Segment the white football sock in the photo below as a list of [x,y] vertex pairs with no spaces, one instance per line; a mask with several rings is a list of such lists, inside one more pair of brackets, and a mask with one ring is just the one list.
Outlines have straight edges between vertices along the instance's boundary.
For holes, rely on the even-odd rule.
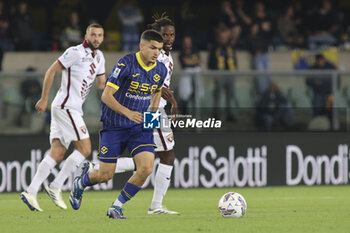
[[124,158],[119,158],[117,161],[115,173],[121,173],[129,171],[134,171],[135,169],[135,165],[133,159],[134,158],[128,158],[122,157]]
[[163,164],[159,163],[155,178],[155,184],[153,197],[151,205],[151,209],[161,208],[163,199],[168,189],[170,182],[171,174],[173,167],[173,166]]
[[41,185],[44,181],[49,175],[52,168],[54,168],[57,163],[50,155],[47,155],[40,163],[37,170],[35,175],[32,180],[30,185],[27,190],[27,192],[35,196],[36,197],[38,191]]
[[[134,158],[128,158],[124,157],[122,158],[118,158],[116,166],[115,173],[123,173],[129,171],[134,171],[135,169],[135,165],[133,159]],[[99,162],[98,164],[94,164],[94,169],[97,170],[99,169]]]
[[85,159],[85,158],[78,150],[74,150],[68,157],[64,163],[63,167],[62,168],[55,179],[54,180],[50,185],[50,187],[57,189],[60,189],[64,183],[65,181],[72,172],[74,172],[78,165],[79,166]]
[[119,200],[117,197],[113,204],[115,206],[117,206],[122,207],[123,205],[123,203],[119,201]]

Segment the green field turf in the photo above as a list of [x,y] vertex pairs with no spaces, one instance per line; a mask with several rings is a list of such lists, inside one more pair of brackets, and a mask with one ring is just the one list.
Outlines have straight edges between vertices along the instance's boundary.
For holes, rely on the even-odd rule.
[[[39,202],[44,212],[31,212],[22,202],[19,198],[19,193],[0,194],[0,232],[4,233],[17,232],[15,233],[46,232],[50,233],[57,232],[98,232],[105,233],[110,232],[135,233],[148,232],[153,233],[160,232],[164,233],[173,232],[229,232],[270,233],[274,232],[283,233],[296,232],[294,233],[327,232],[339,233],[344,232],[350,232],[350,186],[321,186],[319,187],[285,187],[251,188],[199,189],[170,189],[164,201],[168,208],[181,212],[181,216],[150,216],[146,213],[153,194],[153,190],[143,190],[131,201],[124,206],[127,220],[114,220],[106,217],[106,211],[115,198],[119,191],[89,191],[85,192],[81,208],[77,212],[70,208],[68,197],[69,193],[64,193],[64,198],[68,206],[68,210],[64,211],[56,207],[43,192],[38,195]],[[239,192],[246,198],[248,206],[247,213],[242,219],[225,219],[220,216],[217,209],[217,204],[221,195],[232,190]]]

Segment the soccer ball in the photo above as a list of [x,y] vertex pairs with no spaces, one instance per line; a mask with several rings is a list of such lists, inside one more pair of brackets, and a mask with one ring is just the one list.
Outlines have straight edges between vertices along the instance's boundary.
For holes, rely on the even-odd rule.
[[246,212],[247,208],[247,204],[243,196],[240,194],[236,192],[228,192],[223,195],[220,199],[218,204],[218,208],[219,212],[223,217],[228,218],[239,218],[244,216]]

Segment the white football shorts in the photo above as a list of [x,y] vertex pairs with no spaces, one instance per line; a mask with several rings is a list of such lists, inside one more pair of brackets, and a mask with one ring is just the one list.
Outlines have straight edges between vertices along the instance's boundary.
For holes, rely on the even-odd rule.
[[51,115],[50,138],[50,145],[52,142],[52,140],[56,138],[59,139],[62,144],[68,149],[69,145],[70,145],[71,141],[78,141],[84,139],[89,138],[89,133],[85,123],[82,117],[78,111],[71,109],[62,109],[53,107],[51,110]]
[[160,109],[161,113],[162,113],[161,118],[161,128],[159,129],[154,129],[153,135],[154,137],[154,143],[156,144],[157,148],[155,148],[156,153],[157,152],[168,151],[173,149],[175,144],[173,132],[170,126],[170,121],[164,109]]

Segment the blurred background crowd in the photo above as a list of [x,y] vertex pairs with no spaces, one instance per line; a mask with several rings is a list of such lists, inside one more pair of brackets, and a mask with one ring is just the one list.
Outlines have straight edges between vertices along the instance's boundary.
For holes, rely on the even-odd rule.
[[144,29],[147,24],[151,22],[153,13],[166,11],[176,23],[178,39],[173,49],[182,49],[181,41],[185,37],[190,35],[197,49],[210,49],[215,43],[218,33],[227,30],[229,35],[229,43],[237,49],[250,51],[255,54],[273,49],[303,48],[316,49],[320,46],[333,45],[348,48],[348,36],[350,32],[348,12],[350,7],[347,1],[324,0],[320,1],[282,1],[264,0],[260,1],[246,0],[226,0],[218,2],[209,0],[201,1],[179,1],[173,2],[155,1],[151,4],[147,1],[122,0],[118,1],[112,1],[54,0],[50,1],[38,0],[19,1],[11,0],[6,1],[0,0],[0,26],[1,50],[6,51],[51,51],[62,50],[81,41],[86,27],[91,22],[98,22],[104,26],[107,32],[106,39],[117,40],[116,50],[135,50],[140,30]]
[[[173,48],[175,65],[180,73],[174,75],[176,95],[182,113],[189,113],[192,107],[203,107],[202,113],[212,117],[219,118],[223,116],[225,121],[233,125],[234,129],[262,130],[283,129],[291,130],[300,129],[332,130],[347,129],[346,120],[342,123],[341,116],[335,115],[332,107],[347,110],[350,106],[350,84],[345,74],[341,77],[339,73],[339,61],[342,57],[339,53],[350,51],[350,3],[346,0],[323,0],[319,1],[233,0],[213,1],[209,0],[175,1],[138,1],[128,0],[108,1],[76,0],[30,0],[24,1],[0,0],[0,71],[3,58],[7,53],[60,51],[82,42],[86,26],[94,22],[102,24],[105,30],[105,41],[100,50],[107,52],[130,52],[137,51],[140,34],[152,20],[152,14],[166,12],[176,23],[176,40]],[[41,90],[41,77],[36,79],[24,79],[17,83],[18,97],[4,86],[0,90],[3,104],[1,118],[12,118],[5,100],[24,99],[27,104],[27,109],[31,109]],[[273,65],[271,54],[287,51],[292,59],[292,70],[334,70],[336,73],[305,75],[287,80],[284,74],[267,74],[272,70],[284,70],[283,65],[279,65],[277,56]],[[86,112],[99,115],[93,106],[98,105],[98,93],[92,104],[86,107]],[[236,75],[237,70],[254,70],[259,73]],[[203,73],[203,70],[220,71],[214,74]],[[26,73],[38,68],[27,66]],[[249,116],[250,121],[246,122],[245,114]],[[0,124],[0,130],[6,128]],[[334,122],[335,116],[339,122]]]

